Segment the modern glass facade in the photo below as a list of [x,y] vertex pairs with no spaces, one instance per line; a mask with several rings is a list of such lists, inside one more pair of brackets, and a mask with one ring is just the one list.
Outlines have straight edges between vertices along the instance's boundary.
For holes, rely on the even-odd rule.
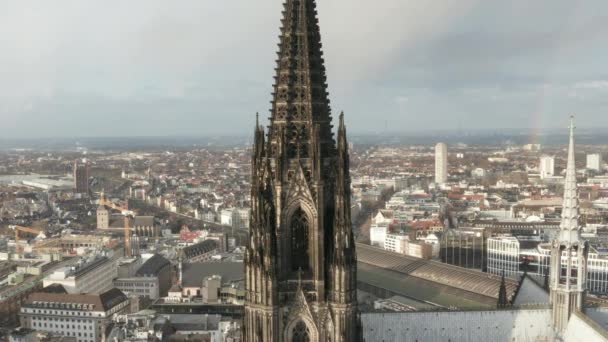
[[[550,244],[546,243],[538,243],[535,248],[522,248],[522,245],[528,244],[528,241],[521,241],[517,238],[512,236],[489,237],[487,243],[487,271],[493,274],[500,275],[504,269],[506,276],[515,278],[519,277],[526,269],[529,275],[541,280],[548,276],[549,272],[551,255]],[[599,294],[608,294],[608,257],[598,254],[593,248],[589,254],[587,265],[587,288],[590,293]],[[562,266],[565,271],[566,268],[566,258],[564,253],[562,261]],[[577,259],[573,257],[573,267],[577,267]]]
[[504,272],[505,276],[510,277],[515,277],[519,274],[520,262],[520,244],[516,237],[499,237],[497,238],[489,238],[487,242],[487,272],[500,275]]

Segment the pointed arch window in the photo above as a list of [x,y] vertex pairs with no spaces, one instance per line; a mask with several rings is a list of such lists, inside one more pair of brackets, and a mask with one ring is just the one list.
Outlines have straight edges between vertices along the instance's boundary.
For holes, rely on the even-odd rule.
[[301,208],[299,208],[292,217],[291,224],[291,266],[293,271],[303,270],[304,271],[308,270],[309,266],[309,223],[305,214]]
[[310,342],[310,332],[306,324],[302,321],[299,321],[294,327],[292,331],[292,342]]

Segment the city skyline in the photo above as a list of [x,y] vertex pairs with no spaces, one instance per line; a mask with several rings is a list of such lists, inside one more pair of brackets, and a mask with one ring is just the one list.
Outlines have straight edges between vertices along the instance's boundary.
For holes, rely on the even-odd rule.
[[376,5],[362,0],[237,0],[227,3],[149,0],[90,2],[62,0],[21,3],[11,0],[0,5],[0,63],[0,275],[0,341],[104,342],[109,341],[308,342],[443,341],[608,341],[608,117],[603,116],[608,79],[604,72],[602,34],[608,30],[608,5],[577,4],[562,0],[491,2],[476,0],[446,0],[440,3],[408,0],[385,0]]
[[[272,73],[275,46],[281,1],[267,0],[255,3],[238,1],[219,6],[212,3],[180,2],[179,6],[158,2],[119,4],[112,6],[90,3],[28,4],[9,2],[2,5],[1,35],[7,53],[0,56],[0,117],[3,121],[1,132],[5,137],[154,136],[248,134],[257,111],[267,118],[270,83],[265,81]],[[380,5],[340,0],[319,3],[321,21],[326,23],[323,37],[335,117],[343,108],[353,133],[372,133],[388,126],[397,133],[429,129],[475,130],[508,127],[538,131],[565,127],[567,115],[575,111],[582,127],[608,127],[603,98],[608,88],[602,57],[607,54],[599,40],[608,28],[604,21],[608,6],[598,1],[576,4],[565,1],[490,4],[477,1],[451,2],[438,5],[386,0]],[[352,9],[346,17],[340,13],[347,5]],[[379,119],[370,125],[370,114]]]

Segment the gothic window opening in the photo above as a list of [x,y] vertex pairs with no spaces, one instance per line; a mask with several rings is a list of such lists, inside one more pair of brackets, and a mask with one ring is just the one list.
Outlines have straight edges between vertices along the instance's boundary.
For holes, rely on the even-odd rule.
[[305,214],[300,207],[294,214],[291,223],[291,265],[293,271],[300,271],[298,270],[306,271],[309,267],[309,255],[308,251],[309,231],[309,224]]
[[292,342],[310,342],[310,334],[309,330],[307,326],[304,322],[300,321],[295,326],[292,331]]

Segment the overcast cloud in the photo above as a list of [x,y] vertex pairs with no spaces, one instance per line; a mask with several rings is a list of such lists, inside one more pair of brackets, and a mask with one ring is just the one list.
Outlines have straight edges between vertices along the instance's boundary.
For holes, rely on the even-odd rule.
[[[7,137],[28,136],[84,136],[248,134],[251,130],[256,112],[268,113],[281,10],[281,0],[161,0],[47,1],[0,0],[0,134]],[[608,48],[604,38],[608,35],[608,2],[559,0],[517,1],[435,0],[317,0],[318,4],[333,112],[345,111],[350,130],[360,132],[385,129],[408,131],[428,129],[551,128],[564,126],[568,113],[577,113],[580,127],[608,126]]]

